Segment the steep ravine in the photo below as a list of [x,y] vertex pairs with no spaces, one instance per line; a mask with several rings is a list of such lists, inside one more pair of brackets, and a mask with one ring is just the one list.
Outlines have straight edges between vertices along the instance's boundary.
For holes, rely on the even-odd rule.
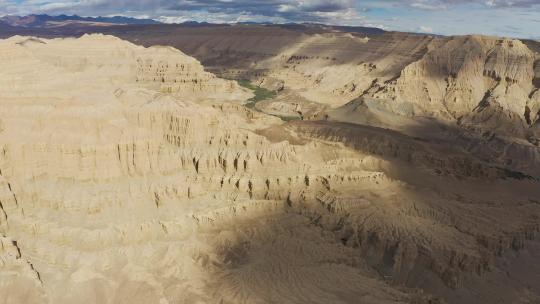
[[[201,64],[177,50],[159,47],[143,48],[110,36],[90,35],[79,39],[31,40],[22,36],[0,41],[0,80],[11,85],[0,94],[2,130],[0,134],[0,200],[2,204],[1,273],[0,290],[8,301],[31,303],[355,303],[440,303],[452,297],[425,286],[419,277],[431,276],[452,294],[466,289],[469,276],[484,276],[497,269],[497,256],[521,249],[538,234],[540,213],[538,180],[511,174],[473,155],[468,155],[393,131],[331,122],[289,122],[248,109],[242,105],[251,95],[234,82],[220,79],[204,71]],[[531,302],[537,294],[526,295]]]

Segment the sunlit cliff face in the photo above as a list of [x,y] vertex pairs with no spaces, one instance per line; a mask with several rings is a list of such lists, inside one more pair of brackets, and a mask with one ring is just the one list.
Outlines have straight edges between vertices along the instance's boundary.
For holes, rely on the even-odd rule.
[[[467,301],[483,301],[494,289],[472,289],[488,275],[496,282],[510,282],[502,297],[509,300],[518,296],[533,302],[538,298],[533,285],[525,295],[520,281],[496,276],[503,270],[515,273],[499,264],[501,255],[524,248],[539,230],[538,148],[525,140],[518,146],[505,146],[508,142],[471,144],[475,139],[457,135],[447,128],[447,142],[430,137],[436,125],[411,124],[399,131],[380,127],[388,117],[413,121],[418,113],[446,113],[434,118],[453,120],[451,103],[451,95],[468,101],[477,94],[466,80],[493,87],[488,104],[517,112],[524,107],[503,95],[533,90],[534,54],[523,45],[480,38],[458,39],[420,56],[398,56],[405,67],[394,80],[381,78],[385,69],[395,71],[397,63],[388,58],[352,64],[342,58],[306,58],[322,43],[345,39],[355,45],[365,45],[369,40],[340,36],[315,36],[287,49],[286,68],[280,54],[263,62],[270,72],[253,79],[263,85],[283,85],[284,92],[324,106],[316,109],[312,121],[285,121],[260,109],[243,106],[253,94],[233,81],[222,79],[206,71],[198,61],[171,47],[141,47],[111,36],[87,35],[77,39],[44,39],[15,36],[0,43],[0,106],[0,302],[15,303],[425,303],[456,299],[453,292],[465,290]],[[526,155],[511,165],[489,159],[499,152],[475,153],[474,149],[488,146]],[[467,57],[461,62],[446,61],[472,43],[473,59],[486,59],[482,67]],[[408,115],[391,110],[391,101],[412,103],[415,112]],[[369,115],[374,125],[354,123],[357,115]],[[525,103],[531,109],[537,97],[534,92]],[[355,82],[367,75],[373,78],[365,85]],[[317,100],[315,92],[326,92],[326,99]],[[387,108],[372,109],[377,100]],[[448,72],[456,76],[450,80],[442,76]],[[359,91],[351,92],[353,82]]]

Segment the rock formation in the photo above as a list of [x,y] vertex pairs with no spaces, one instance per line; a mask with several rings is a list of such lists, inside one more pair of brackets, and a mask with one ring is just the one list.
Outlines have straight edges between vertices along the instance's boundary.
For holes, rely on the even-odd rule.
[[[171,47],[141,47],[107,35],[87,35],[77,39],[47,39],[16,36],[0,42],[0,83],[6,84],[0,92],[0,302],[11,303],[408,303],[481,302],[490,297],[496,284],[509,284],[503,296],[537,302],[540,289],[534,281],[523,283],[513,276],[493,279],[493,283],[472,293],[467,284],[480,284],[483,276],[499,273],[508,253],[526,248],[540,230],[540,183],[532,173],[493,160],[491,153],[476,154],[451,144],[378,127],[331,121],[284,121],[242,106],[252,94],[231,81],[204,72],[200,62]],[[415,54],[396,60],[367,60],[353,68],[340,66],[333,58],[312,58],[317,51],[308,49],[328,38],[363,46],[370,43],[357,37],[345,36],[330,38],[318,35],[297,46],[307,58],[298,56],[289,48],[288,56],[268,59],[264,64],[287,63],[298,66],[273,71],[275,78],[294,73],[325,75],[316,90],[328,92],[339,74],[355,70],[345,82],[353,81],[363,73],[375,77],[355,90],[379,98],[372,90],[380,71],[396,70],[401,76],[386,83],[397,99],[420,93],[404,87],[422,73],[442,73],[440,69],[454,68],[435,48],[422,56]],[[465,89],[467,76],[496,87],[492,96],[505,93],[499,86],[520,92],[530,90],[537,71],[513,67],[510,63],[529,65],[535,57],[524,45],[506,40],[493,44],[481,67],[456,62],[454,85]],[[449,80],[435,78],[425,94],[443,103],[453,100],[435,89]],[[535,110],[532,100],[500,107],[517,114],[524,105]],[[358,93],[329,92],[339,97],[336,106]],[[308,60],[321,64],[311,71],[297,63]],[[299,91],[301,82],[293,77],[284,82]],[[428,49],[434,39],[415,37]],[[396,48],[424,49],[396,41]],[[429,104],[416,104],[423,111],[434,111]],[[458,43],[477,45],[478,37]],[[426,72],[424,61],[438,63]],[[481,91],[464,91],[470,98]],[[449,110],[439,116],[457,115]],[[322,73],[325,64],[335,66]],[[456,136],[456,141],[473,142]],[[312,93],[301,93],[308,100]]]

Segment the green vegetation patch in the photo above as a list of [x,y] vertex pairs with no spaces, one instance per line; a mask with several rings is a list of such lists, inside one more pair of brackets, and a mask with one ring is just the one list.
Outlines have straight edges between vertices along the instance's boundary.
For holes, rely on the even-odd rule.
[[256,103],[260,101],[261,101],[274,98],[277,96],[277,92],[266,89],[253,84],[248,80],[244,79],[240,80],[238,80],[239,85],[248,89],[252,90],[255,95],[255,96],[249,99],[249,103],[245,104],[249,108],[254,108]]
[[[276,91],[269,90],[253,84],[249,80],[245,79],[237,80],[239,85],[248,89],[252,90],[255,96],[249,99],[247,104],[244,105],[251,109],[264,113],[255,108],[256,104],[261,101],[275,98],[277,95]],[[268,115],[274,116],[279,118],[286,122],[289,121],[301,119],[301,118],[293,116],[284,116],[266,113]]]

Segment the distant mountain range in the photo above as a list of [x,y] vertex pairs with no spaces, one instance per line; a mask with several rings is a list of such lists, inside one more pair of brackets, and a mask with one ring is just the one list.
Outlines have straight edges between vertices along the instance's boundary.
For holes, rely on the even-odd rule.
[[[69,26],[71,28],[79,28],[82,26],[99,26],[122,25],[155,25],[164,23],[151,19],[141,19],[121,16],[105,17],[83,17],[76,15],[62,15],[54,16],[43,14],[34,14],[26,16],[21,16],[9,15],[0,17],[0,30],[6,30],[10,31],[39,29],[56,28]],[[307,30],[324,31],[332,30],[363,33],[366,34],[381,34],[385,32],[382,29],[357,26],[355,27],[329,25],[313,23],[293,23],[277,24],[266,22],[240,22],[236,25],[252,26],[274,26],[284,28],[291,30],[303,31]],[[216,24],[204,22],[192,21],[188,21],[177,24],[184,27],[201,27],[230,26],[235,24]]]
[[26,16],[20,16],[8,15],[0,18],[0,25],[5,25],[17,27],[26,27],[30,28],[41,27],[52,27],[75,23],[81,23],[124,24],[160,24],[160,22],[152,19],[140,19],[122,16],[104,17],[83,17],[76,15],[69,16],[65,15],[52,16],[44,14],[34,14]]

